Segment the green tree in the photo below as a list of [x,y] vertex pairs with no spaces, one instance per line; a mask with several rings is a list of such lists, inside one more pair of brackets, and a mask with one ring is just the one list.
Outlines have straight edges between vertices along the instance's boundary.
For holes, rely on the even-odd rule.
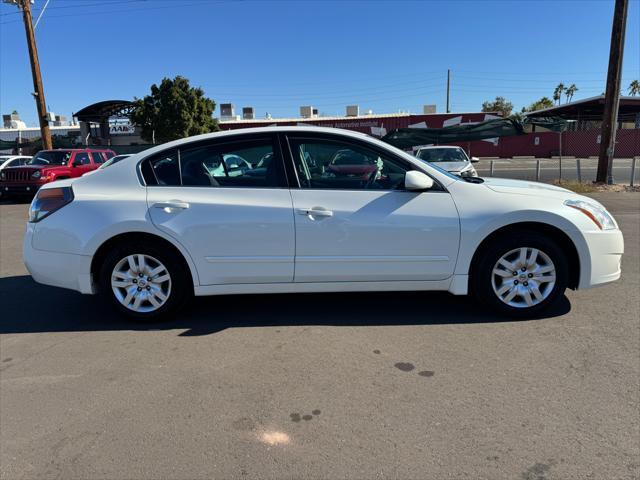
[[219,130],[218,122],[212,117],[216,102],[204,96],[204,91],[200,88],[190,86],[189,80],[181,76],[177,76],[173,79],[163,78],[159,86],[154,83],[151,87],[151,94],[141,99],[134,98],[134,109],[130,116],[130,120],[140,128],[141,137],[147,141],[155,140],[157,144],[190,136]]
[[566,101],[566,103],[569,103],[572,99],[575,93],[579,90],[577,86],[575,84],[571,84],[565,91]]
[[504,118],[509,117],[513,109],[513,104],[501,96],[497,96],[494,101],[487,101],[483,102],[482,107],[482,112],[493,112],[500,113]]
[[562,82],[558,84],[554,90],[553,95],[553,100],[559,103],[558,104],[562,103],[561,102],[562,94],[565,90],[565,86]]
[[555,103],[550,99],[545,96],[534,102],[527,107],[523,108],[523,112],[531,112],[543,109],[553,107]]
[[636,80],[631,81],[628,87],[628,93],[631,97],[632,96],[640,95],[640,81],[636,79]]

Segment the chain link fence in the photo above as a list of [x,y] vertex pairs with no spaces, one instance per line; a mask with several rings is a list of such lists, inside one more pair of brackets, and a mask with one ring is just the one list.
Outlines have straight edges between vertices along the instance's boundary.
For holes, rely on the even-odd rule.
[[[550,183],[558,180],[588,183],[594,182],[596,177],[601,138],[601,129],[595,128],[582,131],[567,131],[556,134],[546,132],[544,136],[557,135],[553,148],[547,151],[547,156],[533,155],[514,155],[510,158],[483,159],[476,167],[480,175],[538,181]],[[615,153],[613,163],[613,175],[615,183],[631,185],[638,185],[640,164],[640,128],[622,128],[617,131]],[[529,134],[535,139],[536,134]]]

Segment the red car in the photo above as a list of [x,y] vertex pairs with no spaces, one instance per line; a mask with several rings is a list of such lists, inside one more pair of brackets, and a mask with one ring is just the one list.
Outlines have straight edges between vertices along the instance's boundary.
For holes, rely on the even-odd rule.
[[348,149],[344,149],[336,152],[330,162],[326,169],[327,172],[337,177],[355,177],[364,180],[369,180],[372,174],[378,174],[379,166],[376,160],[353,150]]
[[56,180],[79,177],[89,171],[95,170],[103,163],[115,155],[112,150],[104,149],[58,149],[54,150],[43,150],[39,152],[23,165],[3,169],[0,173],[0,194],[4,197],[12,195],[26,195],[35,193],[42,185]]

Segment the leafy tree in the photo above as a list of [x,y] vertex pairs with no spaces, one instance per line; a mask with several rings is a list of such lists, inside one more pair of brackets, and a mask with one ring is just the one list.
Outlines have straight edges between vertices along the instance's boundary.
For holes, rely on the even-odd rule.
[[482,112],[495,112],[499,113],[504,117],[509,117],[513,109],[513,104],[501,96],[497,96],[494,101],[487,101],[483,102],[482,107]]
[[577,86],[575,84],[571,84],[565,91],[566,101],[566,103],[569,103],[572,99],[575,93],[579,90]]
[[640,81],[636,79],[636,80],[631,81],[628,87],[628,93],[631,97],[632,96],[640,95]]
[[134,109],[130,116],[130,120],[140,128],[142,138],[148,141],[155,140],[158,144],[190,136],[219,130],[218,122],[212,117],[216,102],[204,96],[204,92],[201,88],[191,87],[188,79],[177,75],[174,79],[163,78],[159,86],[154,83],[151,87],[151,94],[141,99],[134,98]]
[[539,110],[552,107],[554,106],[554,102],[550,99],[545,96],[534,102],[527,107],[523,108],[523,112],[530,112]]
[[554,90],[553,96],[553,100],[557,102],[558,102],[558,106],[561,102],[562,94],[565,90],[565,86],[562,82],[558,84]]

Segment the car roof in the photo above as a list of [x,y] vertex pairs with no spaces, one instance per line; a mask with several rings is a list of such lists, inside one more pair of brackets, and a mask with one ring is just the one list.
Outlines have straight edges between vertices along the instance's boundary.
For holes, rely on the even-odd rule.
[[295,133],[323,133],[360,139],[364,138],[375,141],[380,140],[365,133],[337,128],[331,127],[325,127],[294,125],[296,126],[279,126],[257,127],[243,128],[213,132],[184,138],[157,145],[141,152],[146,157],[159,152],[172,148],[179,147],[184,144],[206,140],[221,139],[227,137],[241,136],[259,134],[294,132]]
[[41,150],[37,153],[46,152],[81,152],[90,151],[88,152],[95,151],[101,152],[108,151],[113,151],[107,148],[60,148],[58,149],[49,149]]
[[437,146],[429,146],[419,147],[418,151],[419,150],[436,149],[459,149],[463,148],[458,146],[444,145],[441,145]]

